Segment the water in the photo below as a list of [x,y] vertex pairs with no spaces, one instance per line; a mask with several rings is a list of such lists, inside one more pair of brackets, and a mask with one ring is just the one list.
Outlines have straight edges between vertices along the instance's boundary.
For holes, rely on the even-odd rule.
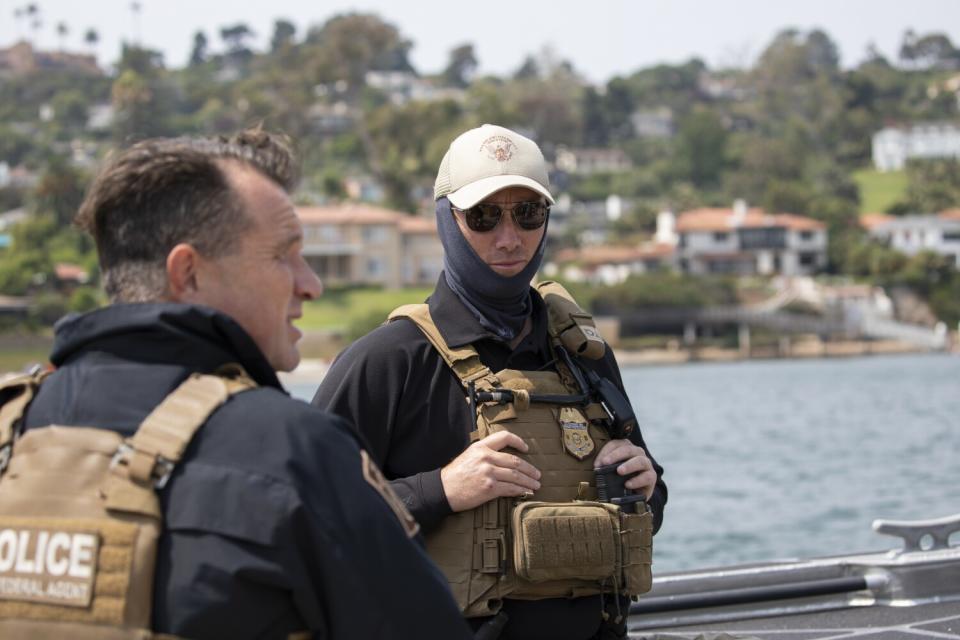
[[655,564],[662,571],[795,557],[820,556],[897,547],[897,540],[872,532],[873,519],[926,519],[960,513],[960,357],[941,355],[907,355],[844,359],[759,361],[629,369],[622,372],[650,449],[665,468],[670,497],[663,527],[655,539]]
[[[873,519],[925,519],[960,513],[960,357],[944,355],[903,355],[842,359],[760,361],[625,368],[622,373],[650,449],[665,468],[670,497],[663,527],[655,539],[655,571],[669,571],[776,559],[830,555],[897,547],[896,540],[871,531]],[[310,399],[316,385],[293,385],[293,394]]]

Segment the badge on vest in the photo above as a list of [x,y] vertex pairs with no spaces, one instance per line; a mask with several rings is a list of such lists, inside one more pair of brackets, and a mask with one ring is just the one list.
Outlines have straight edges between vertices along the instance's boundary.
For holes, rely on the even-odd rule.
[[0,600],[16,600],[63,606],[88,607],[92,599],[100,540],[96,532],[73,530],[69,527],[54,529],[24,526],[5,527],[0,522]]
[[584,415],[578,408],[572,407],[560,407],[559,421],[563,434],[563,441],[565,450],[579,460],[583,460],[594,451],[595,444],[589,433],[588,423]]

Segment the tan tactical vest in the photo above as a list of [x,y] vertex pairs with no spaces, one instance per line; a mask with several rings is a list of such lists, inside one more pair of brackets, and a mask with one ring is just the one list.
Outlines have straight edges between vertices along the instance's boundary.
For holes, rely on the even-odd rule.
[[54,425],[33,429],[18,437],[19,422],[45,375],[23,375],[0,383],[0,508],[0,638],[53,638],[125,640],[170,637],[150,632],[154,568],[157,542],[162,528],[162,516],[156,490],[163,487],[194,434],[213,412],[233,394],[257,386],[239,366],[232,365],[215,375],[192,375],[148,415],[131,439],[97,427],[63,427]]
[[[528,499],[499,498],[474,509],[446,517],[438,529],[426,536],[428,552],[445,574],[459,606],[467,617],[497,614],[504,598],[529,600],[611,593],[636,595],[648,591],[651,585],[652,516],[647,508],[636,514],[625,513],[613,504],[597,502],[592,460],[610,438],[598,422],[607,416],[600,405],[566,406],[529,401],[530,394],[576,395],[578,387],[565,366],[558,364],[559,372],[504,370],[494,373],[482,363],[474,347],[449,348],[431,318],[427,304],[401,306],[390,315],[391,320],[402,317],[413,320],[465,386],[480,391],[513,390],[513,401],[506,404],[482,403],[476,407],[476,431],[471,433],[471,442],[506,429],[524,439],[530,450],[520,456],[542,471],[541,488]],[[582,312],[562,286],[548,282],[538,287],[549,307],[551,339],[581,353],[603,345],[589,315]]]

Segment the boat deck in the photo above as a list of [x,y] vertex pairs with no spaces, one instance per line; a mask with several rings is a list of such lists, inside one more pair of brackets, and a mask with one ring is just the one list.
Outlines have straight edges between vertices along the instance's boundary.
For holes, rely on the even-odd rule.
[[[667,627],[630,632],[630,640],[682,640],[693,639],[704,633],[709,638],[724,632],[734,637],[744,636],[780,640],[822,640],[855,638],[859,640],[918,640],[923,638],[960,639],[960,600],[908,606],[869,606],[740,620],[729,622],[715,622],[702,625]],[[641,616],[632,616],[631,620],[639,620]]]
[[654,579],[653,589],[632,605],[628,625],[631,640],[674,640],[744,638],[787,640],[825,640],[840,639],[887,640],[933,638],[960,640],[960,545],[950,546],[950,537],[960,533],[960,514],[938,519],[908,522],[876,520],[873,527],[877,532],[900,537],[905,544],[901,550],[725,567],[664,574]]

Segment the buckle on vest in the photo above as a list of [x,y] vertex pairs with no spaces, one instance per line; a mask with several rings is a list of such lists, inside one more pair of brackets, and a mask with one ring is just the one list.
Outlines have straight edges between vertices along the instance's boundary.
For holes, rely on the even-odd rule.
[[130,477],[137,481],[152,481],[155,488],[159,490],[165,487],[175,467],[174,463],[157,454],[150,454],[136,449],[125,441],[119,445],[110,462],[110,469],[120,466],[126,467]]
[[480,573],[504,574],[506,570],[507,551],[506,544],[506,531],[500,523],[504,522],[502,512],[504,507],[500,498],[488,502],[481,506],[477,516],[480,520],[481,526],[476,532],[477,540],[475,551],[474,565]]

